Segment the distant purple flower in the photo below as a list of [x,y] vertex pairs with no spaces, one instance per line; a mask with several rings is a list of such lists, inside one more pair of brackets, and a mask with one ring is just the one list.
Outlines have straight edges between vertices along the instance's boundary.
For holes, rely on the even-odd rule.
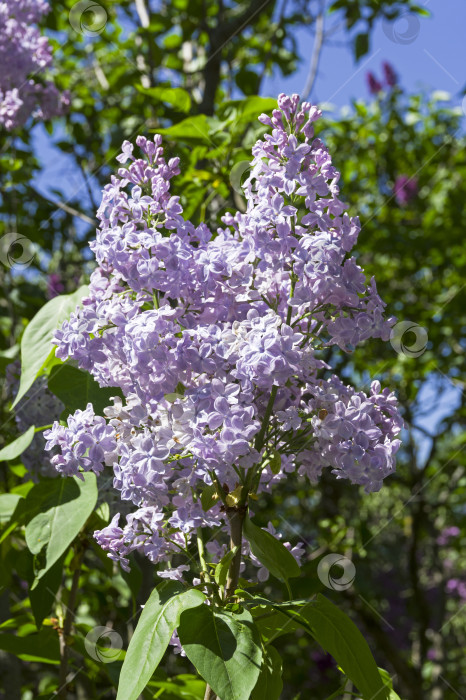
[[368,72],[366,75],[366,79],[369,91],[371,95],[376,95],[382,91],[382,85],[372,72]]
[[440,545],[444,545],[448,544],[449,540],[456,537],[460,534],[460,529],[456,526],[451,526],[442,530],[439,536],[436,541]]
[[414,198],[415,198],[418,192],[418,182],[416,178],[405,175],[401,175],[396,178],[393,190],[396,201],[403,206],[409,203]]
[[331,655],[322,651],[317,649],[311,652],[311,657],[313,661],[316,665],[318,669],[321,674],[326,674],[327,671],[335,667],[335,662]]
[[439,652],[437,649],[431,648],[427,651],[427,659],[431,661],[434,661],[439,659]]
[[447,592],[451,594],[455,594],[462,599],[466,599],[466,582],[457,578],[453,578],[448,580],[446,584],[446,588]]
[[65,291],[65,287],[62,281],[61,275],[58,273],[51,273],[48,278],[47,283],[47,297],[50,299],[61,294]]
[[382,67],[386,84],[390,87],[394,87],[397,83],[398,79],[397,75],[393,68],[391,64],[386,61],[382,63]]

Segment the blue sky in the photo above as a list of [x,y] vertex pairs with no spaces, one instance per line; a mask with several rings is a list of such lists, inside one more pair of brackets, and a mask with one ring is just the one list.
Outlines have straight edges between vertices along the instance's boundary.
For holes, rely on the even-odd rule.
[[[401,85],[409,92],[438,90],[447,91],[457,103],[461,104],[460,96],[466,84],[466,53],[465,48],[466,0],[428,0],[419,4],[431,12],[431,17],[402,17],[392,24],[378,22],[372,35],[370,52],[356,64],[353,58],[352,49],[345,44],[344,33],[338,32],[322,50],[319,73],[311,97],[313,102],[330,102],[337,107],[347,105],[353,97],[367,97],[366,74],[370,70],[380,75],[382,61],[387,60],[393,65],[400,78]],[[298,71],[287,79],[277,75],[267,79],[262,93],[273,96],[281,91],[301,93],[305,85],[314,41],[312,29],[303,28],[295,33],[304,60]],[[326,22],[326,28],[334,24],[330,17]]]

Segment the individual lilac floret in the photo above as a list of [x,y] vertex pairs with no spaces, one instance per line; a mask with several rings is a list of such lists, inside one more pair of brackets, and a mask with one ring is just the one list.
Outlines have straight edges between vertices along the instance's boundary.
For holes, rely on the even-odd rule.
[[225,215],[215,234],[204,224],[196,226],[184,218],[179,198],[171,192],[171,181],[179,172],[179,159],[165,160],[160,136],[123,143],[118,173],[105,188],[98,214],[100,225],[92,247],[99,265],[91,278],[89,296],[56,333],[57,357],[71,361],[92,374],[101,386],[117,386],[124,398],[117,398],[100,419],[89,408],[69,419],[67,427],[55,425],[48,435],[49,447],[60,446],[63,454],[53,458],[60,472],[75,474],[82,470],[102,471],[104,463],[113,466],[113,486],[134,509],[123,527],[115,520],[95,536],[111,557],[128,567],[128,555],[137,549],[160,567],[162,578],[187,574],[173,557],[187,551],[199,528],[221,527],[222,536],[228,519],[224,503],[234,503],[246,482],[250,493],[267,492],[297,469],[315,482],[324,469],[374,492],[393,471],[402,423],[393,394],[374,383],[369,396],[322,374],[330,369],[322,352],[335,344],[348,353],[370,338],[387,339],[395,319],[387,316],[373,279],[369,281],[351,253],[361,228],[357,217],[350,217],[339,197],[339,175],[324,144],[313,136],[320,110],[294,96],[279,95],[277,109],[259,119],[270,129],[254,146],[249,178],[244,183],[247,211]]

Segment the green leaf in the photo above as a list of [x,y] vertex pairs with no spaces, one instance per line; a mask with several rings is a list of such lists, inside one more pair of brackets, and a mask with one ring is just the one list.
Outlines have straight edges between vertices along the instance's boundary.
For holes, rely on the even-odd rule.
[[22,498],[20,494],[12,493],[6,493],[0,495],[0,523],[7,523],[11,518],[13,514],[18,503]]
[[33,425],[28,428],[28,430],[11,443],[0,450],[0,461],[10,460],[14,459],[23,453],[31,443],[34,437],[35,430],[35,426]]
[[110,521],[110,507],[107,502],[103,502],[95,509],[95,516],[100,520],[105,527]]
[[60,661],[58,635],[54,630],[48,629],[32,635],[21,637],[12,634],[4,633],[0,633],[0,649],[13,654],[24,661],[56,664]]
[[164,395],[164,399],[171,403],[173,403],[178,399],[182,399],[184,398],[182,394],[174,393],[169,393]]
[[368,53],[369,47],[369,37],[367,33],[359,33],[355,38],[355,56],[357,61],[363,56]]
[[193,589],[183,591],[182,585],[177,582],[167,581],[154,590],[145,605],[137,626],[129,645],[121,671],[118,689],[117,700],[135,700],[140,696],[158,665],[168,645],[173,632],[177,626],[182,612],[200,605],[206,599],[202,592]]
[[[205,693],[206,685],[203,680],[192,674],[179,674],[173,678],[162,681],[152,681],[147,685],[152,690],[162,690],[169,694],[167,697],[183,698],[185,700],[203,700]],[[161,697],[164,698],[166,694],[162,694]]]
[[[169,50],[177,49],[181,46],[182,42],[182,37],[177,34],[170,34],[163,39],[163,47]],[[174,1],[174,6],[178,5],[178,9],[182,9],[186,9],[187,5],[183,1],[182,3]],[[183,6],[180,8],[180,4]]]
[[293,633],[302,626],[293,620],[287,615],[281,611],[276,609],[270,610],[261,606],[251,609],[255,623],[265,641],[268,643],[285,634]]
[[231,107],[235,107],[238,113],[237,121],[242,123],[247,122],[256,122],[261,113],[269,113],[277,107],[277,103],[276,98],[268,98],[256,96],[252,96],[245,99],[239,100],[233,100],[223,103],[219,110],[221,114],[222,114]]
[[159,87],[147,88],[137,85],[138,91],[148,96],[157,101],[165,102],[171,105],[179,111],[187,113],[191,107],[191,98],[188,92],[181,88]]
[[120,388],[100,387],[93,377],[87,372],[80,370],[68,365],[60,365],[52,368],[48,382],[48,389],[63,402],[65,406],[64,414],[68,415],[75,412],[78,409],[85,409],[88,403],[92,403],[95,413],[102,416],[104,409],[113,404],[110,397],[117,396],[123,397]]
[[3,542],[6,536],[17,527],[25,524],[47,506],[43,505],[48,502],[52,496],[60,481],[59,480],[50,478],[51,479],[44,479],[34,485],[30,482],[26,483],[32,487],[26,493],[21,492],[17,489],[24,487],[26,484],[16,488],[15,492],[24,497],[19,500],[10,518],[11,522],[1,535],[0,542]]
[[221,700],[244,700],[249,697],[257,681],[260,672],[262,655],[260,636],[248,611],[244,610],[239,614],[202,605],[182,613],[178,630],[180,641],[187,656],[200,674]]
[[235,81],[237,85],[244,94],[249,95],[255,95],[258,91],[260,80],[260,76],[253,71],[243,67],[239,69],[235,76]]
[[201,143],[207,145],[212,145],[212,140],[210,137],[210,126],[212,122],[209,118],[201,114],[183,120],[177,124],[167,128],[157,129],[157,132],[167,136],[170,140],[191,143]]
[[410,11],[422,16],[426,17],[430,17],[431,16],[431,12],[427,9],[423,7],[416,5],[411,5],[410,10]]
[[183,698],[186,700],[203,700],[205,692],[205,682],[200,678],[191,673],[179,673],[173,678],[168,678],[162,681],[151,681],[146,686],[152,690],[162,690],[166,692],[159,697],[166,698]]
[[43,576],[35,587],[29,591],[29,596],[32,610],[37,628],[40,628],[45,617],[49,614],[55,599],[62,580],[64,554]]
[[[251,610],[255,617],[257,627],[260,628],[262,634],[268,643],[280,635],[295,630],[299,627],[304,627],[309,633],[313,633],[306,619],[300,614],[301,606],[305,606],[311,604],[307,601],[299,601],[295,600],[278,603],[266,599],[260,596],[251,596],[247,593],[247,599],[243,601],[244,605],[262,606],[261,613],[258,608],[253,607]],[[240,594],[244,596],[247,591],[239,591]],[[266,608],[272,609],[273,613]],[[263,611],[264,606],[267,611]]]
[[42,565],[36,573],[36,577],[31,589],[34,589],[39,581],[61,556],[79,533],[94,509],[98,494],[95,474],[87,473],[82,481],[76,477],[50,480],[53,482],[52,492],[48,494],[41,506],[44,510],[37,513],[27,525],[25,533],[26,543],[30,551],[34,554],[38,554],[45,547],[45,557]]
[[280,453],[276,450],[273,451],[270,461],[270,467],[273,474],[277,474],[280,472],[281,466],[281,457]]
[[47,543],[49,542],[51,534],[51,517],[49,512],[44,513],[38,513],[28,525],[27,525],[25,534],[26,538],[26,543],[29,549],[32,554],[38,554]]
[[270,532],[257,527],[247,516],[244,523],[244,534],[250,544],[252,553],[272,574],[282,581],[287,582],[289,578],[300,576],[300,568],[296,560],[280,541],[275,538]]
[[276,649],[271,646],[267,646],[263,655],[262,664],[260,674],[257,682],[250,697],[250,700],[279,700],[283,687],[282,676],[282,661],[280,655]]
[[383,682],[389,690],[389,700],[401,700],[400,696],[394,691],[393,686],[392,679],[389,673],[384,669],[379,667],[378,669],[381,676]]
[[341,610],[319,593],[317,598],[306,606],[297,608],[300,616],[304,618],[310,627],[304,627],[322,647],[326,651],[330,653],[342,670],[355,685],[365,700],[389,700],[389,692],[382,679],[369,647],[361,633],[349,617]]
[[225,586],[230,565],[239,547],[235,547],[226,553],[221,559],[217,565],[215,569],[215,579],[216,583],[220,586]]
[[201,499],[200,497],[202,508],[206,512],[214,505],[218,502],[218,497],[216,487],[213,483],[212,485],[206,486],[203,490],[201,494]]
[[50,356],[54,356],[55,350],[51,342],[55,331],[62,322],[69,317],[81,300],[87,293],[88,287],[80,287],[74,294],[57,296],[46,303],[38,312],[26,327],[21,342],[21,371],[20,386],[12,408],[18,403],[31,386]]

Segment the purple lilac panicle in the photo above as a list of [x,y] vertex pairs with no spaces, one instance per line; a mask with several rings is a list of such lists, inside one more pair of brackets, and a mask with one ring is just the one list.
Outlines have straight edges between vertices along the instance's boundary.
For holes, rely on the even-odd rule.
[[62,113],[69,103],[68,93],[60,94],[52,82],[44,80],[41,75],[52,63],[52,50],[47,38],[40,35],[40,31],[35,25],[50,9],[47,2],[43,0],[7,0],[0,3],[0,64],[2,68],[0,74],[0,122],[8,131],[23,126],[31,114],[40,119],[47,119]]
[[[128,554],[137,548],[156,564],[168,560],[188,545],[197,527],[225,526],[225,512],[219,501],[205,513],[198,496],[215,480],[230,494],[248,474],[255,491],[267,491],[295,470],[316,480],[324,468],[373,492],[394,469],[402,423],[394,395],[374,381],[369,396],[343,384],[337,377],[323,378],[329,367],[319,356],[320,349],[334,345],[351,352],[359,342],[376,337],[388,340],[395,319],[387,318],[373,279],[369,284],[351,252],[360,230],[358,217],[349,217],[339,197],[339,176],[323,143],[314,137],[314,122],[321,116],[318,109],[294,96],[279,95],[277,109],[259,119],[271,129],[254,146],[249,179],[244,184],[247,212],[226,215],[214,236],[204,223],[196,226],[184,218],[179,198],[171,193],[171,179],[179,173],[179,158],[164,161],[161,136],[137,138],[138,155],[130,142],[123,143],[119,172],[105,188],[98,214],[101,223],[92,247],[98,263],[84,303],[56,333],[57,356],[91,372],[101,386],[118,386],[124,394],[98,418],[89,406],[68,419],[68,427],[56,425],[47,433],[48,449],[58,445],[62,453],[53,458],[59,472],[73,474],[91,469],[99,474],[105,464],[113,466],[115,488],[137,509],[122,524],[117,517],[95,537],[112,558],[128,567]],[[184,572],[177,567],[163,575],[179,577]],[[211,556],[221,558],[221,547]]]
[[386,61],[382,63],[382,67],[384,75],[385,81],[388,87],[393,87],[397,85],[398,79],[397,75],[393,67],[389,62]]
[[382,91],[383,87],[381,83],[371,71],[366,74],[366,79],[368,88],[371,95],[377,95]]

